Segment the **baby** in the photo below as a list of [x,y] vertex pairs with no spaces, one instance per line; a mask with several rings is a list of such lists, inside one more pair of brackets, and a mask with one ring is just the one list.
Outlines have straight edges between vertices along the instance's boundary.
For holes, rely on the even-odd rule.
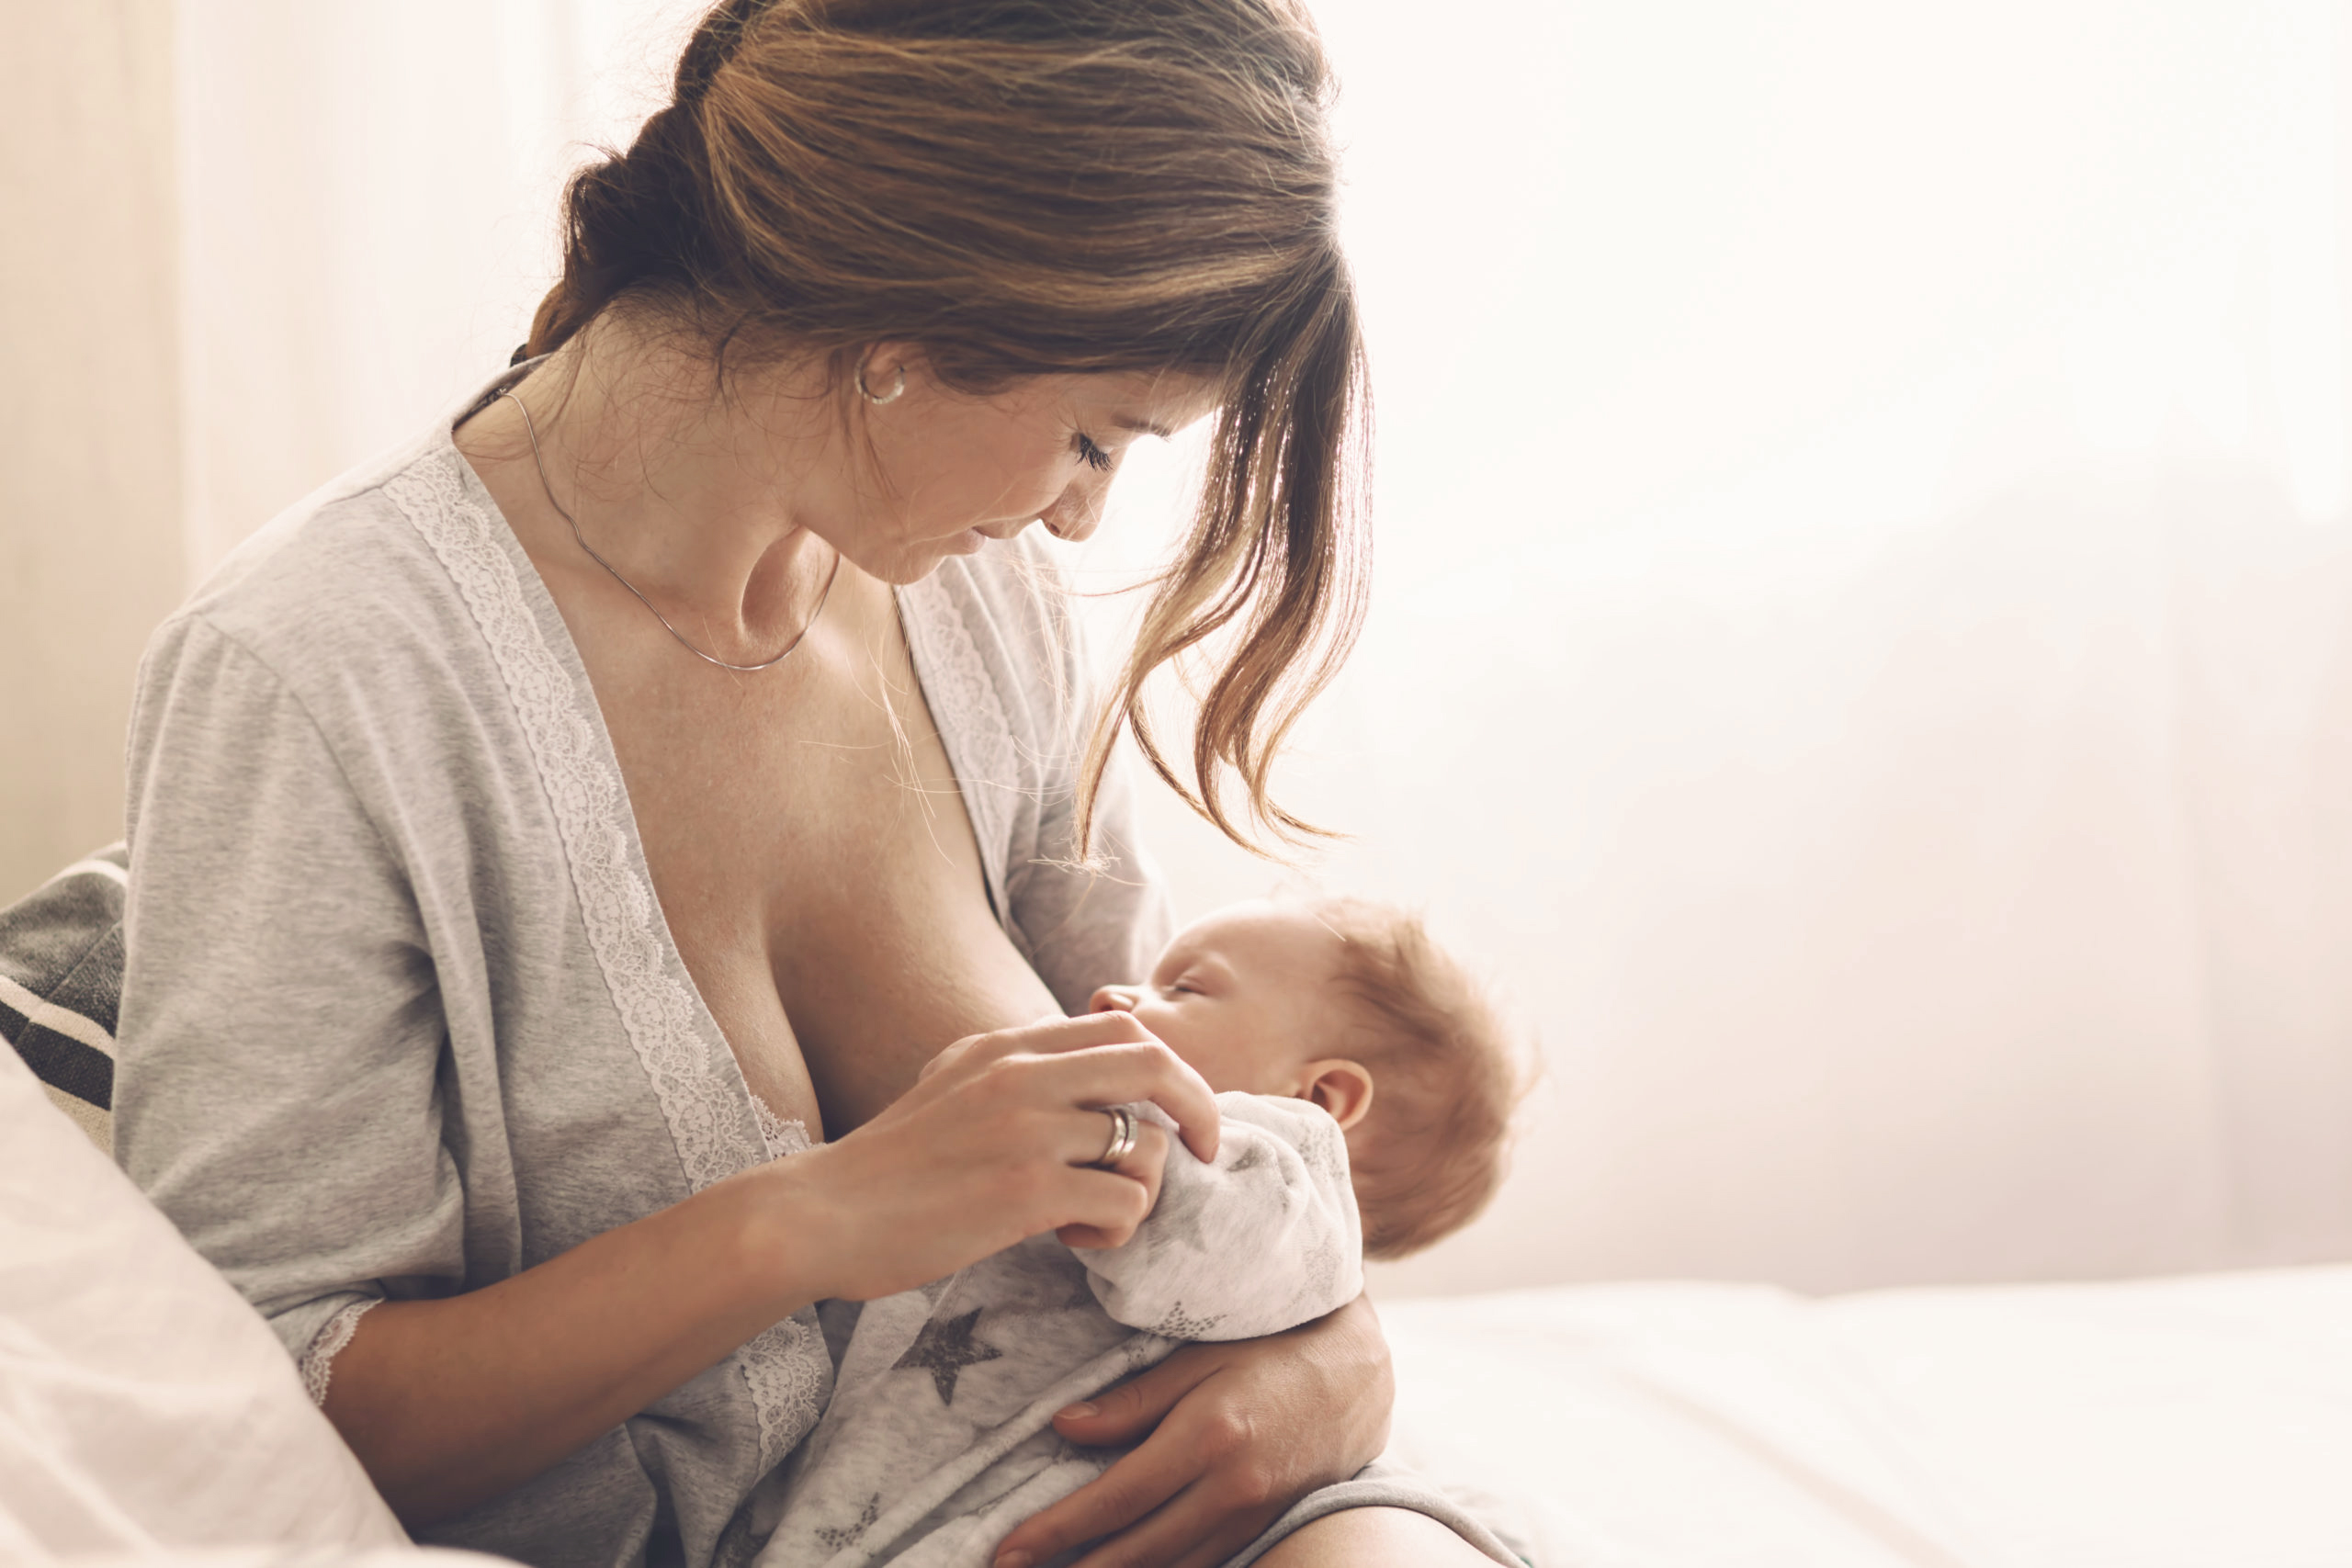
[[[1339,1308],[1362,1291],[1362,1257],[1399,1258],[1462,1227],[1484,1206],[1501,1179],[1506,1127],[1520,1088],[1513,1049],[1471,979],[1404,913],[1363,900],[1327,898],[1231,906],[1180,931],[1143,985],[1098,990],[1092,1009],[1128,1010],[1218,1090],[1220,1150],[1204,1164],[1171,1137],[1159,1200],[1131,1240],[1116,1249],[1075,1251],[1045,1234],[919,1290],[865,1303],[838,1350],[837,1387],[825,1416],[794,1458],[796,1472],[760,1562],[763,1568],[819,1564],[984,1565],[1014,1525],[1098,1475],[1116,1455],[1073,1447],[1051,1429],[1053,1414],[1197,1339],[1238,1339],[1275,1333]],[[1167,1128],[1155,1106],[1133,1111]]]

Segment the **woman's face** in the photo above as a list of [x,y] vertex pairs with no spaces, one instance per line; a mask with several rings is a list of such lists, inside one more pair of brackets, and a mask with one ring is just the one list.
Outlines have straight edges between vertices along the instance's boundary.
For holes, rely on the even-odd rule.
[[1037,521],[1062,539],[1083,539],[1098,525],[1109,488],[1130,447],[1147,435],[1169,435],[1209,412],[1214,400],[1210,387],[1196,378],[1136,374],[1058,375],[1028,378],[984,397],[958,393],[942,385],[911,356],[902,361],[879,351],[867,361],[867,386],[884,393],[896,385],[898,365],[906,364],[906,389],[888,403],[857,405],[872,459],[854,483],[854,514],[811,525],[859,568],[884,581],[905,584],[923,578],[947,556],[976,553],[989,539],[1009,538]]

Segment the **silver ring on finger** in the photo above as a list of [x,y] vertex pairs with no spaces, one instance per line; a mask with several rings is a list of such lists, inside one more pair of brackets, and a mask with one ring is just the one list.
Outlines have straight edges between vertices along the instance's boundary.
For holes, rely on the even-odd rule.
[[1102,1113],[1111,1119],[1110,1136],[1102,1155],[1091,1163],[1092,1168],[1114,1169],[1136,1148],[1137,1122],[1134,1112],[1125,1106],[1102,1108]]

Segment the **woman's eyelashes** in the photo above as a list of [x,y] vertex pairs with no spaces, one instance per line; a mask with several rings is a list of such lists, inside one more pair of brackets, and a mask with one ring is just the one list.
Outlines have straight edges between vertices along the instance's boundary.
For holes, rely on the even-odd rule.
[[1074,436],[1074,442],[1080,457],[1091,467],[1099,471],[1109,470],[1113,466],[1113,458],[1089,436],[1080,432]]

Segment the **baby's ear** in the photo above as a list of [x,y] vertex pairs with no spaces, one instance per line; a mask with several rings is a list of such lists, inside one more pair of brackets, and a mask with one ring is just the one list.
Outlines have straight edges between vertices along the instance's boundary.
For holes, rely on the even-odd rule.
[[1300,1070],[1306,1081],[1295,1096],[1308,1100],[1325,1109],[1343,1131],[1353,1128],[1371,1109],[1374,1089],[1372,1073],[1359,1063],[1345,1059],[1327,1059],[1308,1063]]

